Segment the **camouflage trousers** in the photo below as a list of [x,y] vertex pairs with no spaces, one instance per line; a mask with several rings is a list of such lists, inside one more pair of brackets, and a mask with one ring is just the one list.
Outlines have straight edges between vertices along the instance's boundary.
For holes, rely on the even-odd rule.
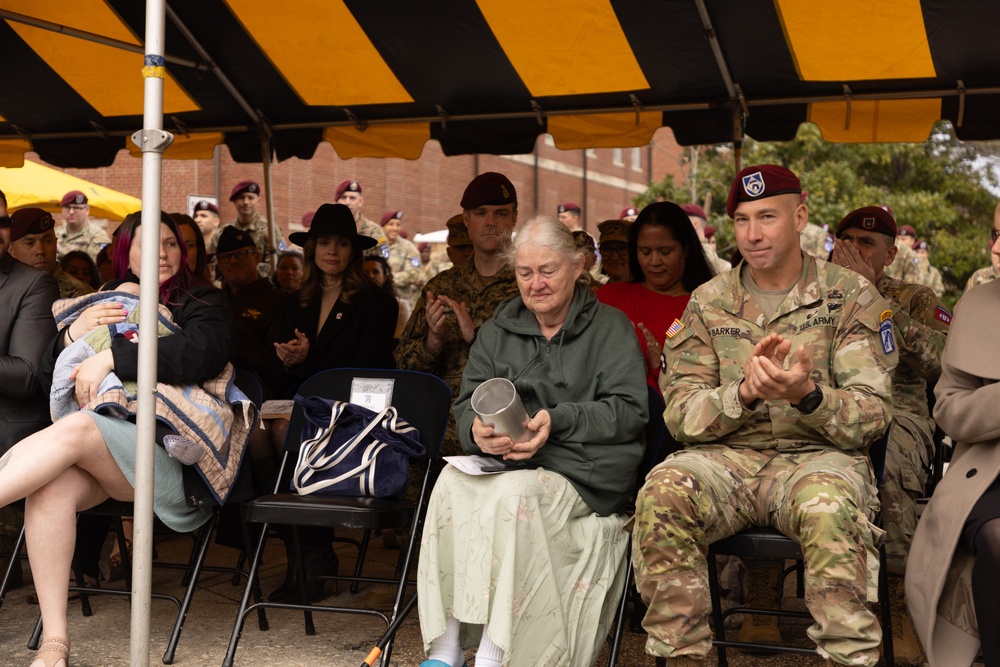
[[840,664],[875,666],[882,634],[880,625],[866,603],[877,600],[878,550],[884,532],[869,522],[879,507],[869,460],[834,450],[788,453],[731,448],[719,445],[702,445],[674,454],[652,471],[638,495],[633,536],[633,560],[639,592],[649,608],[642,624],[649,634],[646,649],[652,655],[669,658],[681,655],[703,656],[710,650],[712,641],[709,625],[710,600],[706,557],[709,544],[756,525],[771,525],[797,540],[804,551],[806,604],[815,622],[806,632],[818,647],[819,654]]
[[933,435],[928,420],[909,413],[897,412],[894,416],[887,449],[885,467],[880,487],[883,510],[883,523],[886,533],[886,547],[888,571],[892,576],[904,576],[906,559],[917,524],[917,499],[921,497],[928,478],[934,446]]

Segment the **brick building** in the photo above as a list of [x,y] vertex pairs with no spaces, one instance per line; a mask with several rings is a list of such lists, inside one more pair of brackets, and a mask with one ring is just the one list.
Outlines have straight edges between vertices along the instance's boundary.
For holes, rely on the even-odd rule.
[[[555,147],[549,135],[540,136],[533,154],[509,156],[479,155],[444,157],[437,142],[427,142],[420,160],[361,158],[341,160],[329,144],[322,143],[311,160],[291,159],[271,166],[275,220],[283,232],[300,230],[301,214],[331,200],[337,184],[346,179],[357,179],[363,187],[365,216],[377,221],[386,210],[404,210],[404,227],[411,234],[443,229],[445,220],[460,211],[458,203],[465,185],[478,173],[495,170],[506,174],[517,187],[521,219],[538,212],[555,216],[557,204],[570,200],[582,205],[584,227],[593,232],[598,222],[615,217],[650,183],[670,172],[681,178],[681,151],[668,127],[659,129],[648,146],[633,148],[608,148],[563,151]],[[162,206],[167,211],[189,210],[188,196],[217,196],[224,223],[236,216],[227,196],[233,184],[246,178],[264,181],[261,164],[236,164],[229,158],[227,149],[221,146],[211,160],[163,160]],[[141,198],[141,161],[122,150],[112,167],[101,169],[66,169],[69,174]]]

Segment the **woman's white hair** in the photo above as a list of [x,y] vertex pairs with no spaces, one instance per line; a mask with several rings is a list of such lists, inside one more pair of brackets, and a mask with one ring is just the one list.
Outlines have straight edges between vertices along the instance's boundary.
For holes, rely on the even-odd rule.
[[531,218],[524,222],[517,230],[504,252],[503,256],[507,264],[513,267],[517,251],[520,247],[530,243],[535,246],[544,247],[556,251],[565,257],[569,263],[584,262],[584,252],[578,249],[571,233],[565,225],[554,218],[546,215],[540,215]]

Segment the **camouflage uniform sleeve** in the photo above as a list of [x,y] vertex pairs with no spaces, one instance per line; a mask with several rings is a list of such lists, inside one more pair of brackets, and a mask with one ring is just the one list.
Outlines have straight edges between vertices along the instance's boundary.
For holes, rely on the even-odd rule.
[[907,305],[890,300],[899,343],[900,361],[906,364],[923,379],[934,381],[941,373],[941,357],[945,344],[951,315],[940,301],[929,288],[920,286],[914,289],[907,300]]
[[898,361],[889,303],[879,296],[875,288],[865,281],[851,303],[845,303],[844,324],[834,343],[835,347],[832,356],[832,377],[835,385],[817,383],[823,394],[822,402],[814,412],[800,417],[804,424],[824,434],[827,440],[842,450],[848,451],[868,447],[884,433],[892,418],[891,385],[892,373]]
[[940,299],[944,293],[944,289],[943,278],[939,270],[933,267],[932,267],[930,284],[929,286],[937,298]]
[[739,379],[720,386],[720,361],[703,318],[702,307],[696,294],[691,299],[682,317],[684,329],[665,340],[663,366],[667,371],[660,374],[659,385],[666,403],[664,416],[668,429],[679,442],[717,442],[726,435],[736,430],[753,416],[754,411],[743,406],[738,395]]
[[422,269],[419,252],[413,244],[408,242],[408,246],[403,246],[405,250],[405,255],[401,270],[397,271],[394,270],[394,281],[397,286],[405,289],[419,286],[423,272]]

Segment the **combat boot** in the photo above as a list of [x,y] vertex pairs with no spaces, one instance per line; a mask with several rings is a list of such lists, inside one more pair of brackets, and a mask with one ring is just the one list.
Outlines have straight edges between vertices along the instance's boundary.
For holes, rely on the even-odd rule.
[[[889,582],[891,610],[891,630],[895,665],[920,665],[924,662],[922,648],[914,630],[906,604],[904,578],[890,575]],[[879,649],[881,662],[884,663],[883,648],[880,644]]]
[[[745,606],[751,608],[774,610],[780,609],[782,570],[782,564],[777,562],[762,566],[748,560],[747,574],[749,587],[749,597]],[[738,641],[750,643],[771,644],[781,644],[778,616],[746,613],[738,635]],[[748,649],[744,648],[740,651],[752,653],[772,653],[766,649]]]

